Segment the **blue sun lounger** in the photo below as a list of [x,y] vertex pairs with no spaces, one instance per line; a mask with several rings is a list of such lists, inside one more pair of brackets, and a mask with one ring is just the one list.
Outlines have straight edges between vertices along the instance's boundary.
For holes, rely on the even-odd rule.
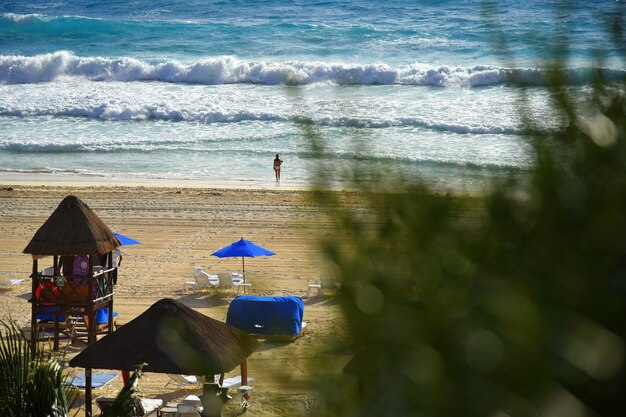
[[[102,387],[109,383],[119,376],[117,373],[101,373],[97,372],[92,374],[92,380],[91,385],[92,389],[97,389]],[[79,374],[67,380],[66,384],[76,388],[82,389],[86,389],[86,382],[84,374]]]

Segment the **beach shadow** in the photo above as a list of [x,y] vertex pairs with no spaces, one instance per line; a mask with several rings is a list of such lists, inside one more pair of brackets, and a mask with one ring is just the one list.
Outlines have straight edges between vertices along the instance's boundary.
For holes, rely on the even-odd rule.
[[229,305],[232,300],[232,299],[219,295],[212,295],[204,298],[205,302],[210,306],[218,306]]
[[261,345],[254,351],[256,352],[260,352],[267,351],[290,344],[292,342],[281,342],[265,340],[261,340]]
[[332,305],[337,304],[337,300],[333,297],[332,297],[320,295],[318,296],[314,296],[309,298],[304,301],[304,304],[309,306],[314,305]]
[[199,308],[217,306],[221,306],[230,304],[230,300],[222,297],[218,295],[210,295],[199,293],[194,294],[186,294],[178,298],[178,302],[179,301],[188,306],[194,308]]
[[31,295],[32,295],[30,291],[19,295],[18,298],[20,298],[28,301],[29,300],[31,299]]
[[202,393],[201,387],[195,388],[191,387],[187,389],[180,389],[173,391],[157,395],[156,397],[163,400],[163,404],[171,403],[180,402],[181,399],[189,395],[198,395]]
[[321,353],[331,355],[347,355],[354,356],[354,349],[346,344],[331,344],[319,350]]
[[339,303],[339,299],[337,297],[333,296],[329,297],[326,297],[326,300],[322,303],[325,305],[330,305],[328,306],[340,304]]
[[305,306],[309,305],[313,305],[318,304],[324,301],[324,297],[322,296],[312,296],[314,297],[310,297],[305,300],[304,303]]

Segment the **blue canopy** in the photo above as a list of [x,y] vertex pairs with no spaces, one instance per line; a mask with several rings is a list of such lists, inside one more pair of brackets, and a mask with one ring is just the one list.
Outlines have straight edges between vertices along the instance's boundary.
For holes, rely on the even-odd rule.
[[211,255],[221,258],[230,257],[246,257],[269,256],[275,255],[275,253],[259,246],[250,241],[242,239],[233,243],[232,244],[220,249]]
[[241,239],[211,254],[211,256],[215,256],[220,258],[233,257],[242,257],[242,266],[244,278],[245,283],[245,264],[244,257],[271,256],[275,255],[275,253],[257,245],[250,241]]
[[119,240],[122,246],[126,246],[130,245],[141,244],[141,242],[140,242],[129,237],[128,237],[116,232],[113,232],[114,234]]
[[226,323],[246,332],[255,334],[278,335],[298,335],[302,330],[302,322],[304,311],[304,304],[300,298],[293,296],[265,297],[257,296],[246,296],[237,296],[231,303],[228,309]]

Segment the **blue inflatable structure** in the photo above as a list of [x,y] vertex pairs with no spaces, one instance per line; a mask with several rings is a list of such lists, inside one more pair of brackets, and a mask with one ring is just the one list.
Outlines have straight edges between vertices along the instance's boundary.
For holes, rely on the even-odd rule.
[[302,322],[304,310],[304,304],[300,298],[293,296],[266,297],[245,295],[236,297],[230,304],[227,315],[226,323],[235,327],[248,333],[263,335],[274,335],[295,336],[301,334],[303,326]]
[[[109,309],[105,307],[96,310],[96,323],[99,324],[108,323],[108,313]],[[53,307],[46,307],[42,309],[45,313],[36,315],[38,320],[47,321],[54,321]],[[59,321],[65,321],[65,315],[59,315]],[[114,312],[114,317],[118,317],[118,312]]]

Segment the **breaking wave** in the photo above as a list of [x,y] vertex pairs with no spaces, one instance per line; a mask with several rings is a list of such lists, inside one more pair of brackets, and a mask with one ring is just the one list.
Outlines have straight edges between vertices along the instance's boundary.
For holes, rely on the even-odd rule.
[[383,118],[349,117],[350,116],[306,118],[300,116],[266,112],[243,111],[223,112],[218,111],[202,112],[195,112],[184,110],[173,110],[148,106],[128,107],[108,106],[103,104],[99,106],[63,109],[10,109],[4,108],[0,104],[0,116],[19,117],[47,116],[56,117],[80,117],[110,121],[142,121],[151,120],[175,122],[224,123],[257,122],[278,122],[287,123],[312,122],[317,126],[347,128],[363,128],[378,129],[394,127],[414,127],[437,131],[464,134],[468,133],[477,134],[518,134],[523,133],[522,127],[468,124],[427,120],[417,117]]
[[[9,84],[50,82],[61,77],[81,77],[96,81],[157,81],[175,83],[191,83],[211,85],[245,83],[265,85],[305,85],[317,83],[327,83],[341,85],[404,85],[450,87],[473,87],[503,84],[545,85],[550,74],[547,69],[527,68],[511,69],[487,65],[468,67],[437,66],[417,64],[394,67],[384,64],[355,64],[293,61],[287,62],[249,62],[230,56],[206,58],[190,63],[174,61],[160,62],[149,62],[132,58],[80,57],[67,50],[33,56],[20,56],[8,55],[0,56],[0,83]],[[600,71],[608,80],[619,80],[626,75],[626,70],[584,68],[570,68],[565,75],[571,85],[583,85],[590,82],[595,72]]]

